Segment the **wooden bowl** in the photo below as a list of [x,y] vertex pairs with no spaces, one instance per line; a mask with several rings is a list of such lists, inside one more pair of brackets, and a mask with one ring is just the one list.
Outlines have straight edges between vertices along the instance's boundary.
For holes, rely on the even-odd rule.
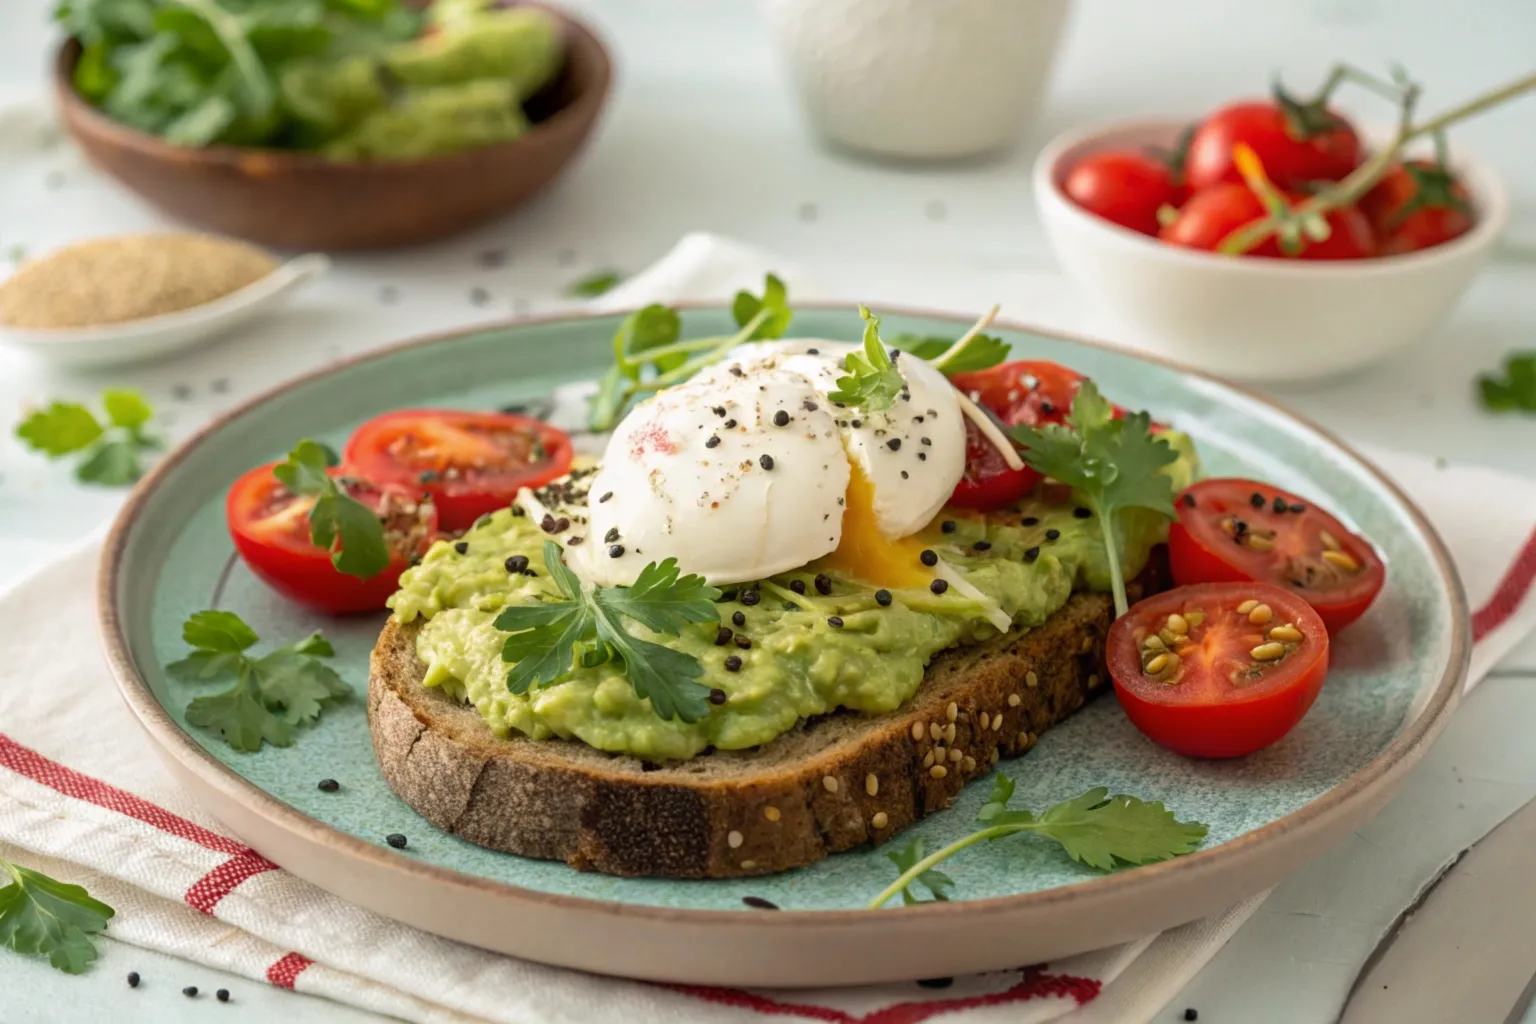
[[569,164],[593,130],[609,93],[612,71],[606,48],[588,27],[560,11],[550,10],[563,23],[567,57],[558,78],[527,104],[534,127],[517,140],[424,160],[389,162],[335,162],[316,154],[221,146],[196,149],[179,147],[114,121],[78,95],[71,82],[81,46],[72,39],[63,44],[55,63],[54,88],[66,128],[97,166],[166,214],[196,227],[282,249],[331,251],[410,245],[452,235],[510,211],[545,188]]

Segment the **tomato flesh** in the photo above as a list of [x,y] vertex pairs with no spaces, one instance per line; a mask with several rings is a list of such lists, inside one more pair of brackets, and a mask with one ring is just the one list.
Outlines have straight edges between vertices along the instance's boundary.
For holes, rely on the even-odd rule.
[[966,435],[965,472],[949,499],[950,505],[981,511],[988,511],[1006,507],[1027,494],[1044,478],[1028,464],[1016,470],[1009,467],[995,445],[985,437],[973,422],[966,421]]
[[1073,166],[1062,183],[1063,190],[1072,201],[1085,210],[1130,230],[1155,236],[1159,231],[1158,212],[1164,204],[1177,208],[1187,196],[1187,190],[1166,163],[1144,154],[1126,151],[1109,151],[1088,156]]
[[522,487],[537,487],[568,472],[574,451],[566,433],[530,417],[504,413],[422,409],[391,412],[366,422],[354,432],[345,449],[343,462],[363,477],[383,485],[392,485],[431,495],[444,531],[465,530],[484,514],[506,507]]
[[1156,743],[1188,757],[1229,758],[1245,756],[1278,742],[1300,721],[1315,700],[1326,678],[1330,637],[1319,615],[1299,596],[1266,584],[1248,582],[1183,587],[1143,600],[1113,624],[1107,638],[1107,662],[1122,707],[1135,726]]
[[1279,586],[1310,603],[1330,631],[1342,630],[1364,614],[1385,584],[1385,565],[1368,541],[1344,527],[1336,517],[1312,503],[1267,484],[1240,478],[1214,478],[1195,483],[1177,498],[1178,521],[1170,527],[1169,552],[1173,577],[1178,584],[1253,581]]
[[1232,159],[1234,145],[1242,142],[1253,148],[1269,178],[1282,189],[1299,190],[1314,182],[1342,180],[1361,162],[1361,147],[1357,133],[1343,117],[1329,111],[1330,126],[1308,135],[1297,134],[1286,113],[1272,101],[1244,101],[1219,108],[1198,127],[1190,141],[1184,166],[1190,186],[1197,190],[1222,182],[1241,183],[1243,179]]
[[226,500],[226,521],[237,551],[256,576],[290,600],[334,615],[383,610],[386,600],[398,587],[399,577],[412,559],[424,553],[437,536],[437,516],[431,501],[421,501],[417,492],[357,480],[341,468],[330,469],[330,475],[344,481],[348,494],[382,516],[391,557],[386,569],[366,580],[342,573],[333,566],[329,552],[311,542],[308,515],[314,499],[292,496],[273,475],[273,463],[248,471],[231,487]]

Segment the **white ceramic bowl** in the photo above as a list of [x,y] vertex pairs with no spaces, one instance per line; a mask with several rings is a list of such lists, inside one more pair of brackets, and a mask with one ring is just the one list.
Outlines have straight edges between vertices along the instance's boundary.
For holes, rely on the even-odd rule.
[[324,273],[331,266],[328,257],[317,253],[289,260],[264,277],[239,290],[214,301],[186,310],[115,324],[81,328],[27,329],[0,326],[0,345],[24,350],[45,361],[76,368],[113,367],[144,361],[195,346],[229,332],[277,306],[304,283]]
[[1059,262],[1086,296],[1117,322],[1120,341],[1230,378],[1258,382],[1298,381],[1332,376],[1370,364],[1422,336],[1451,310],[1488,257],[1509,218],[1508,196],[1494,170],[1453,146],[1453,168],[1471,191],[1476,223],[1466,235],[1438,247],[1411,254],[1358,261],[1334,262],[1231,257],[1170,246],[1087,213],[1069,200],[1061,188],[1066,173],[1083,157],[1109,148],[1171,147],[1185,121],[1166,120],[1101,124],[1062,135],[1047,145],[1034,163],[1033,184],[1041,219]]

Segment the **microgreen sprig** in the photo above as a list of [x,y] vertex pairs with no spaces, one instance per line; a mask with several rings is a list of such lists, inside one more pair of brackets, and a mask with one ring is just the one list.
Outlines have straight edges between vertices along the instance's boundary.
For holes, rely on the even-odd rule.
[[[900,893],[905,904],[948,900],[954,881],[935,867],[973,844],[1029,832],[1057,841],[1074,861],[1109,872],[1118,864],[1145,864],[1192,852],[1209,832],[1205,823],[1179,821],[1163,804],[1123,795],[1111,796],[1107,787],[1096,787],[1075,798],[1054,805],[1037,816],[1028,810],[1008,807],[1016,786],[1009,776],[998,773],[988,800],[976,817],[984,827],[924,857],[921,837],[901,850],[886,854],[900,871],[898,878],[869,902],[869,909],[879,908]],[[925,901],[912,892],[913,884],[928,889],[933,899]]]
[[512,665],[506,680],[512,693],[526,693],[532,686],[550,686],[567,678],[577,665],[593,667],[615,659],[622,661],[629,683],[639,697],[650,700],[654,713],[666,720],[698,721],[708,713],[708,689],[697,682],[703,668],[692,655],[633,636],[623,620],[630,619],[656,633],[676,636],[689,623],[719,622],[715,601],[721,592],[696,575],[681,575],[674,558],[646,565],[630,587],[584,587],[579,578],[563,564],[561,547],[553,541],[546,541],[542,549],[547,572],[560,594],[560,599],[505,607],[494,621],[497,629],[510,633],[503,644],[502,659]]
[[1128,611],[1119,537],[1119,512],[1131,508],[1146,508],[1175,519],[1173,482],[1159,470],[1178,459],[1172,447],[1150,433],[1150,415],[1144,411],[1113,418],[1113,406],[1103,398],[1091,380],[1084,380],[1074,399],[1066,424],[1047,424],[1042,427],[1014,426],[1012,436],[1019,442],[1025,462],[1039,472],[1077,489],[1097,514],[1105,544],[1117,617]]
[[865,324],[862,350],[850,352],[844,359],[846,374],[836,380],[837,388],[828,394],[829,401],[850,407],[859,407],[868,412],[876,412],[890,408],[907,385],[879,334],[880,318],[873,315],[867,307],[859,305],[859,313]]
[[119,486],[131,483],[141,475],[143,456],[161,447],[161,442],[146,429],[153,415],[152,408],[138,391],[108,388],[102,395],[102,404],[106,417],[105,425],[82,403],[57,401],[30,414],[16,429],[16,436],[29,447],[53,459],[82,452],[85,456],[75,466],[75,476],[82,482]]

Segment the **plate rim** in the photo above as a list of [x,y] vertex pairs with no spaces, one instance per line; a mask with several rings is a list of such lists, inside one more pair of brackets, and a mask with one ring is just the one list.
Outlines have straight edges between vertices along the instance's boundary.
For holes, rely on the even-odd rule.
[[[754,909],[714,909],[663,906],[540,891],[416,859],[357,837],[309,816],[243,777],[203,748],[170,716],[134,665],[115,600],[122,560],[140,513],[171,472],[209,437],[258,407],[300,387],[367,363],[488,331],[623,317],[638,307],[612,310],[576,310],[490,321],[403,339],[320,366],[275,384],[212,419],[169,451],[135,486],[114,519],[98,561],[95,586],[97,631],[113,678],[131,713],[164,755],[293,840],[368,861],[376,869],[477,894],[536,904],[548,909],[619,915],[669,924],[752,924],[754,928],[863,927],[875,912],[906,922],[1029,912],[1093,898],[1113,898],[1129,888],[1242,866],[1243,859],[1262,856],[1270,841],[1298,829],[1322,826],[1365,802],[1416,762],[1443,728],[1460,699],[1472,652],[1470,613],[1465,590],[1445,544],[1418,505],[1370,460],[1329,430],[1252,388],[1158,355],[1071,333],[999,317],[992,326],[1069,342],[1146,362],[1231,390],[1268,411],[1305,427],[1352,461],[1374,483],[1398,501],[1428,547],[1454,613],[1447,664],[1419,715],[1367,764],[1298,809],[1227,842],[1164,861],[1119,870],[1074,883],[1026,893],[896,907],[817,910],[785,908],[769,915]],[[882,314],[971,325],[975,318],[947,310],[882,304]],[[729,311],[724,302],[695,300],[670,303],[682,312]],[[806,300],[795,308],[834,312],[856,308],[845,300]]]

